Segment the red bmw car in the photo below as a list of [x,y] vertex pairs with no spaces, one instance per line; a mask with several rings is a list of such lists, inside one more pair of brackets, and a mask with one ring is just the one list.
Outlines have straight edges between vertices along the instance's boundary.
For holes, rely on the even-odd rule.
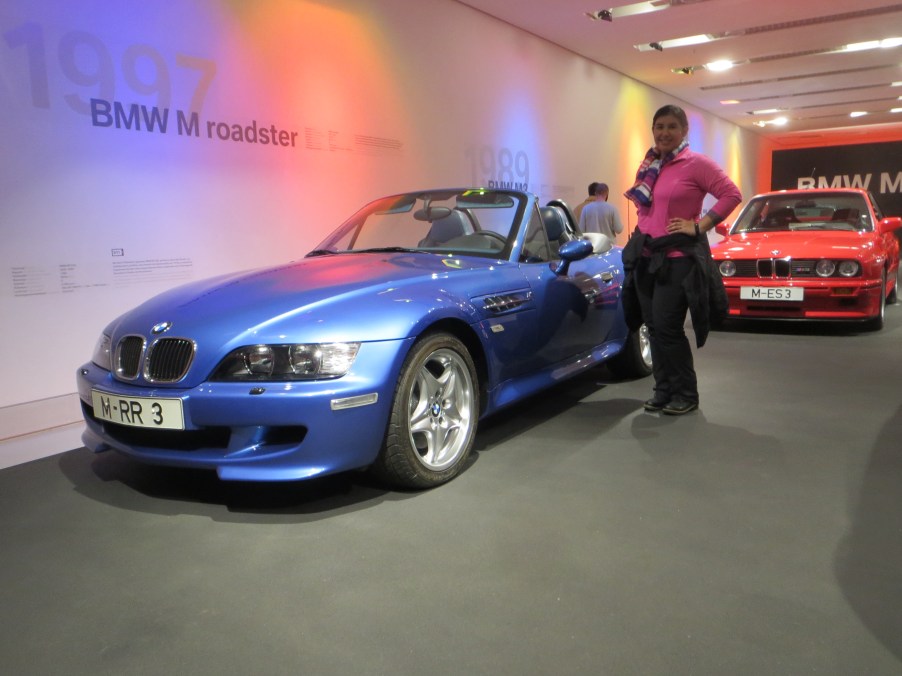
[[715,230],[725,239],[712,245],[712,252],[725,284],[729,300],[731,318],[765,318],[864,321],[873,329],[882,329],[886,304],[896,301],[900,245],[895,233],[902,225],[901,217],[885,217],[869,191],[857,189],[810,189],[769,192],[757,195],[746,204],[733,224],[720,223]]

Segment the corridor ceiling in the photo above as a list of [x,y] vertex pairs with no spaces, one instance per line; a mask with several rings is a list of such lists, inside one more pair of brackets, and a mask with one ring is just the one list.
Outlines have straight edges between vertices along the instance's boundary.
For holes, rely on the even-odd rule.
[[[902,135],[902,4],[881,0],[654,0],[642,2],[624,0],[458,0],[470,6],[709,113],[766,136],[779,145],[828,143],[831,136],[864,141],[877,135]],[[733,67],[717,70],[728,63]]]

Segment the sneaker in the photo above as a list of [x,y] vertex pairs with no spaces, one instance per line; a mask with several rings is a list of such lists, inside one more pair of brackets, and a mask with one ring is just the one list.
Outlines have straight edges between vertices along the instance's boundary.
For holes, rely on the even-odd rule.
[[662,397],[656,394],[654,397],[644,402],[644,410],[651,412],[657,412],[662,410],[668,404],[670,400]]
[[683,415],[699,408],[697,402],[680,399],[673,399],[665,405],[661,409],[664,414],[671,415]]

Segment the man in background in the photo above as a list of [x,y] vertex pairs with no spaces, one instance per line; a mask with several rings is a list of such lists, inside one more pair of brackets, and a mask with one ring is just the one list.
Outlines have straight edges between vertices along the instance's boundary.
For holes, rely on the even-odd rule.
[[616,243],[618,234],[622,232],[624,227],[617,209],[607,201],[609,193],[609,187],[604,183],[596,183],[595,188],[595,199],[585,203],[580,211],[579,222],[579,229],[583,232],[597,232],[607,236]]
[[581,202],[580,204],[576,206],[573,212],[577,223],[579,223],[583,209],[586,205],[595,201],[596,199],[596,190],[599,183],[597,182],[591,182],[588,187],[588,197]]

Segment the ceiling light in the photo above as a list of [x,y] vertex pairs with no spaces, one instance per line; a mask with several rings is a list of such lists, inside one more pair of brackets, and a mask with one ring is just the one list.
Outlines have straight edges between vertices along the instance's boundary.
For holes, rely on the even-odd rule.
[[856,43],[850,43],[832,51],[837,52],[853,52],[862,51],[880,48],[893,48],[902,45],[902,37],[894,37],[881,40],[874,40]]
[[769,109],[764,109],[760,110],[752,111],[751,115],[766,115],[773,114],[778,112],[782,109],[776,108]]
[[898,108],[894,108],[890,109],[889,113],[902,113],[902,107]]
[[598,20],[611,21],[615,18],[620,19],[625,17],[650,13],[670,9],[674,7],[703,2],[708,0],[646,0],[644,1],[608,9],[604,9],[593,12],[586,12],[585,15],[594,20]]
[[878,48],[879,48],[881,41],[873,40],[869,41],[849,44],[840,47],[838,51],[847,52],[863,51]]
[[[768,24],[695,36],[646,43],[633,46],[640,51],[649,51],[657,48],[651,46],[657,44],[665,49],[713,41],[761,34],[788,29],[796,29],[803,27],[875,16],[902,11],[902,5],[892,5],[829,15],[823,15],[807,19]],[[612,9],[611,12],[617,17],[663,9],[670,7],[704,1],[706,0],[656,0],[650,3],[638,3],[634,5]],[[897,47],[897,38],[890,38],[872,46]],[[827,50],[825,52],[843,51],[844,48]],[[586,13],[592,18],[598,18],[594,13]]]
[[896,82],[892,82],[890,86],[895,87],[902,86],[902,81],[898,81]]
[[728,60],[718,60],[716,61],[707,63],[705,66],[706,70],[714,72],[722,72],[733,68],[734,63]]
[[762,128],[768,125],[780,126],[784,126],[788,123],[788,119],[784,116],[780,116],[771,120],[760,120],[754,123],[757,126]]
[[721,100],[720,103],[722,105],[735,105],[740,103],[740,100],[736,99],[730,99],[726,100]]
[[[745,60],[732,62],[731,67],[742,65],[761,63],[766,61],[770,62],[779,59],[785,59],[811,56],[816,54],[845,53],[854,52],[878,48],[884,45],[888,47],[902,46],[902,38],[886,38],[881,41],[877,40],[850,44],[834,48],[827,48],[820,50],[808,50],[800,52],[766,55],[750,58]],[[715,71],[725,69],[726,62],[715,62],[705,65],[695,65],[672,69],[671,72],[689,74],[696,70],[702,69]]]
[[688,46],[693,46],[707,43],[712,41],[711,35],[703,34],[696,35],[662,41],[661,44],[667,48],[674,48]]
[[646,43],[634,45],[635,48],[640,51],[650,51],[653,49],[660,51],[667,49],[704,44],[714,40],[713,36],[703,34],[659,41],[651,43]]
[[850,113],[850,117],[854,118],[866,116],[868,113],[864,111],[854,111]]
[[617,17],[621,17],[649,13],[664,10],[670,8],[670,3],[666,2],[660,2],[644,1],[616,8]]

